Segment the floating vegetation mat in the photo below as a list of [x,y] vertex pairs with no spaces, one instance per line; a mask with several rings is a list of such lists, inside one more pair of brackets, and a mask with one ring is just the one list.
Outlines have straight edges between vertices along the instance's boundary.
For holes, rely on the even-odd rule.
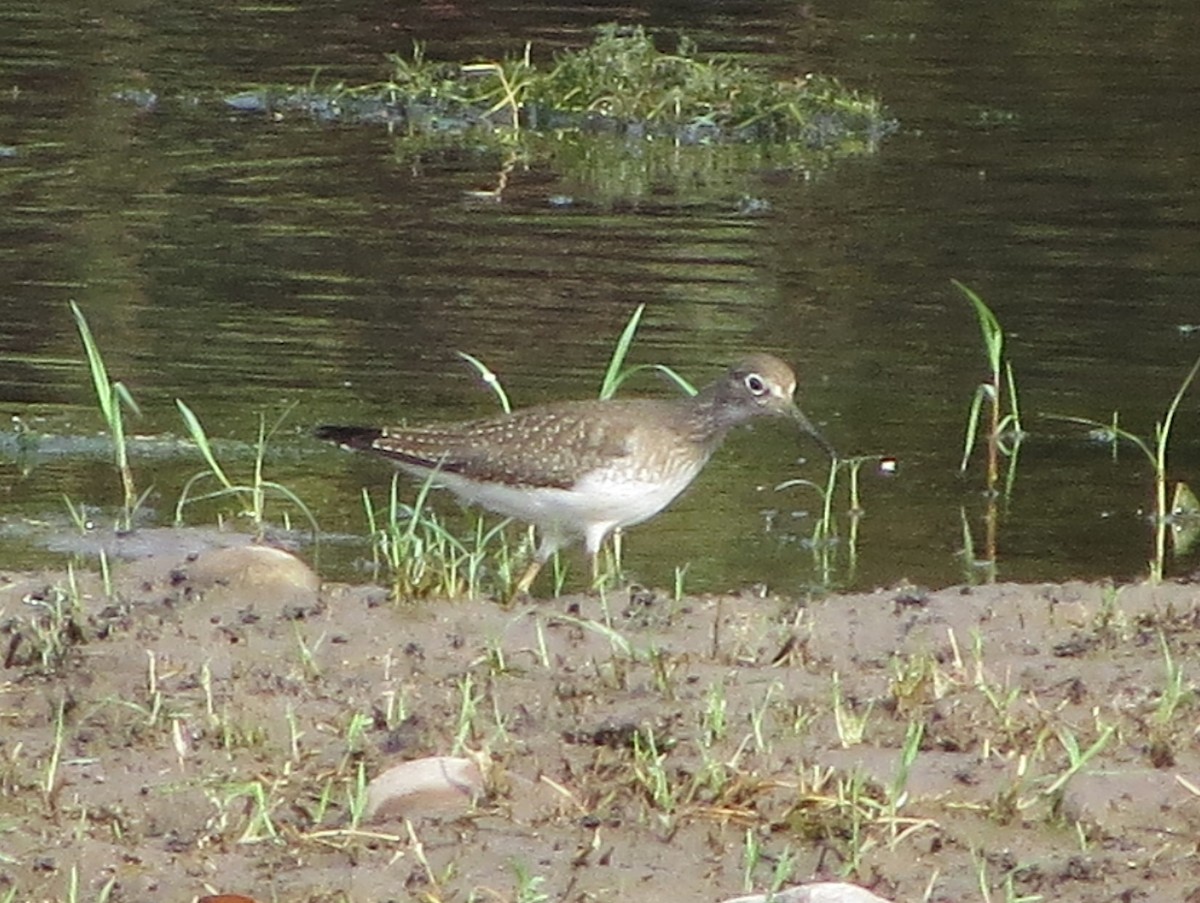
[[384,123],[398,132],[414,135],[484,133],[508,136],[531,133],[595,132],[647,139],[667,139],[677,144],[760,143],[795,143],[811,149],[855,153],[870,152],[895,126],[876,99],[845,88],[834,78],[812,75],[780,82],[764,71],[728,60],[699,58],[695,43],[684,37],[674,53],[661,53],[642,29],[605,26],[591,47],[560,54],[548,69],[532,63],[528,45],[522,57],[501,62],[452,63],[429,61],[418,44],[410,56],[391,55],[392,75],[385,82],[357,87],[266,88],[225,97],[226,104],[237,110],[258,113],[304,112],[319,119]]
[[[846,88],[835,78],[810,74],[782,80],[763,70],[728,59],[700,56],[693,40],[681,38],[674,53],[660,52],[643,29],[607,25],[588,48],[558,54],[549,67],[534,64],[529,44],[520,57],[503,61],[460,63],[428,60],[419,44],[407,55],[391,55],[388,78],[374,84],[321,86],[317,77],[306,87],[268,86],[221,97],[224,106],[249,116],[308,116],[319,122],[384,125],[396,138],[396,153],[406,158],[444,151],[503,156],[498,188],[486,193],[498,198],[509,170],[517,164],[548,163],[593,200],[627,199],[663,189],[728,197],[755,190],[752,174],[765,168],[808,173],[844,157],[872,153],[897,126],[876,98]],[[158,107],[158,96],[146,91],[118,92],[117,99],[150,110]]]

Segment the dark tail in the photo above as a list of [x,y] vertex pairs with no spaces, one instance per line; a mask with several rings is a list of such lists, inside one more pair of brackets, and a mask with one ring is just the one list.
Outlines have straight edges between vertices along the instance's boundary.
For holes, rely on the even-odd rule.
[[383,432],[380,428],[332,425],[323,425],[316,428],[313,433],[314,437],[318,439],[332,442],[349,449],[370,449],[375,441],[383,436]]

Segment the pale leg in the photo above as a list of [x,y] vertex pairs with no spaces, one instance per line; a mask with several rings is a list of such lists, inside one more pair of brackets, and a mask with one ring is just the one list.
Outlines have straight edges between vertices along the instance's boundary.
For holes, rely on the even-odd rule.
[[512,596],[528,595],[533,583],[543,566],[558,549],[565,544],[566,538],[560,531],[551,529],[542,529],[538,547],[532,560],[515,585],[512,592]]

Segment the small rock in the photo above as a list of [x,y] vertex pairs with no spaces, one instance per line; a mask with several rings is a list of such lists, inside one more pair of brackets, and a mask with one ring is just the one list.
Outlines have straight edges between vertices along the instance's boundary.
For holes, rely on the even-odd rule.
[[484,790],[484,778],[480,764],[469,758],[439,756],[408,761],[392,767],[375,777],[368,786],[365,820],[375,821],[424,815],[452,815],[465,812]]
[[784,889],[769,895],[755,895],[736,898],[725,901],[725,903],[892,903],[861,887],[843,882],[818,882]]
[[256,113],[269,111],[271,105],[264,93],[249,91],[226,96],[223,101],[227,107],[239,112],[251,112]]
[[253,595],[261,600],[282,599],[289,601],[305,600],[319,591],[319,579],[309,566],[292,554],[269,546],[247,545],[204,551],[187,569],[187,574],[196,590],[205,591],[218,586]]

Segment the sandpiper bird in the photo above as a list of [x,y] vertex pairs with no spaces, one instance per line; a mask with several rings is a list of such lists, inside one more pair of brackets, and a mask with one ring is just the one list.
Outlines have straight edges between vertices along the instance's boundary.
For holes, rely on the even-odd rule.
[[731,428],[762,415],[791,418],[833,457],[835,452],[794,402],[795,376],[786,364],[772,355],[760,353],[743,358],[695,396],[675,399],[590,400],[555,403],[468,422],[409,427],[320,426],[314,433],[318,438],[381,455],[410,474],[449,489],[468,502],[538,527],[539,543],[533,559],[514,589],[516,594],[527,593],[544,562],[573,539],[582,535],[595,572],[596,558],[605,537],[615,530],[645,521],[661,511],[692,482]]

